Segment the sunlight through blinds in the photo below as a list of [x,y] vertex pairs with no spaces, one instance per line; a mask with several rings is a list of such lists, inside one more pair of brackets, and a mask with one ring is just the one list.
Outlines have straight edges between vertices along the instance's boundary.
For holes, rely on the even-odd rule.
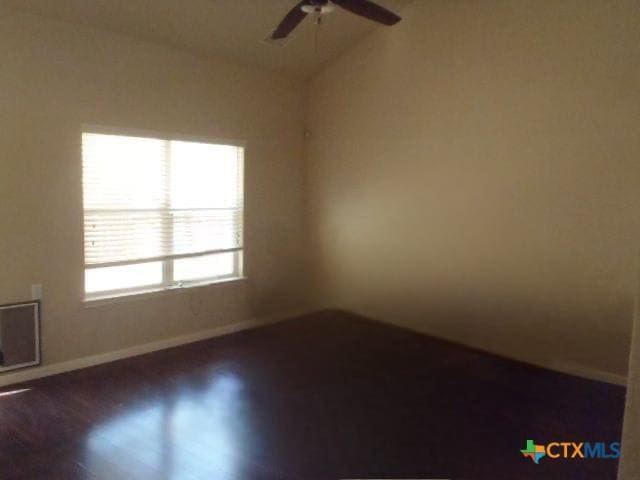
[[242,250],[243,234],[243,147],[175,140],[94,133],[82,133],[85,266],[89,268],[123,265],[152,261],[191,257],[216,253]]

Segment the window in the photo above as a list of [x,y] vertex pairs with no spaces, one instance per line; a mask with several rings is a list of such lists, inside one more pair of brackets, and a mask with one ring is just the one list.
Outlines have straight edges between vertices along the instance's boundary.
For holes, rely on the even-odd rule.
[[243,230],[243,147],[165,138],[153,138],[93,132],[84,132],[82,138],[84,216],[85,297],[89,299],[157,289],[164,289],[226,279],[242,277]]

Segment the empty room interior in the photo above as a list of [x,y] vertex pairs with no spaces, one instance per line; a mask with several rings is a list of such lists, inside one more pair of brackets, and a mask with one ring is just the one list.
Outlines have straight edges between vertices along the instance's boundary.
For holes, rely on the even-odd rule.
[[445,479],[450,480],[636,480],[640,478],[640,157],[640,2],[627,0],[0,0],[0,478],[63,480]]

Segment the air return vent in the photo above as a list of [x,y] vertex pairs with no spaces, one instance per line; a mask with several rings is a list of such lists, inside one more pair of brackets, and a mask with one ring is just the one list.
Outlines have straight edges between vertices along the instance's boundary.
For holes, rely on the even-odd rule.
[[40,305],[38,301],[0,306],[0,372],[38,365],[40,364]]

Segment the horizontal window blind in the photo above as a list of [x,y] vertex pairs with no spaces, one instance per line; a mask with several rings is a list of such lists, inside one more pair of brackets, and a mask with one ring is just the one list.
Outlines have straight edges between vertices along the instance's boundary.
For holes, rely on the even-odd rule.
[[82,138],[85,251],[85,267],[90,268],[112,266],[195,256],[242,249],[243,235],[243,147],[157,138],[148,138],[96,133],[84,133]]

